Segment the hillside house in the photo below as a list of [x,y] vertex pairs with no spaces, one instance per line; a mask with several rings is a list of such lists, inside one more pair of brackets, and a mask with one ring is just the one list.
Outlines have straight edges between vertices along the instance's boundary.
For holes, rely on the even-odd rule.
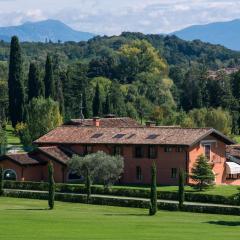
[[[73,120],[51,131],[34,142],[37,147],[35,151],[28,153],[7,155],[0,158],[0,164],[2,164],[5,170],[4,175],[6,179],[14,179],[26,181],[47,181],[47,162],[52,161],[54,165],[56,182],[66,182],[75,180],[76,176],[68,171],[68,162],[74,154],[84,155],[99,151],[103,151],[109,154],[119,154],[123,156],[124,160],[124,173],[121,178],[120,183],[125,184],[149,184],[151,179],[150,169],[154,160],[156,162],[157,170],[157,183],[163,185],[176,185],[178,181],[178,172],[180,168],[184,169],[187,173],[191,173],[191,170],[199,155],[203,154],[208,158],[215,176],[215,184],[240,184],[240,169],[237,170],[238,163],[232,164],[231,160],[226,158],[226,147],[235,142],[216,130],[209,128],[158,127],[149,123],[144,127],[131,118],[96,118],[86,120]],[[231,171],[239,171],[237,178],[231,179]],[[193,183],[189,177],[186,183],[191,184]]]

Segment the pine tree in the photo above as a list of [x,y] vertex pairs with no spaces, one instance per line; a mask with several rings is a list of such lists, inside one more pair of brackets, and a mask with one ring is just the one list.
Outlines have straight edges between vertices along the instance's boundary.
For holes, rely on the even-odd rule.
[[98,116],[99,118],[102,114],[102,107],[101,96],[99,84],[97,83],[95,91],[95,95],[94,95],[92,108],[93,110],[93,116],[96,117]]
[[28,101],[30,101],[34,98],[36,98],[42,96],[44,97],[45,93],[45,90],[44,83],[40,77],[40,74],[37,66],[35,63],[31,63],[29,68],[28,83]]
[[3,168],[4,167],[0,166],[0,196],[2,196],[4,192],[3,187]]
[[53,70],[51,58],[48,54],[46,61],[45,70],[45,76],[44,80],[45,86],[45,96],[46,98],[51,97],[53,99],[55,99],[55,84],[53,74]]
[[151,189],[150,200],[149,215],[151,216],[156,214],[157,210],[157,179],[156,181],[157,176],[156,165],[154,162],[151,169],[151,177],[152,175],[151,182]]
[[178,194],[179,202],[179,209],[182,210],[183,208],[184,201],[185,197],[185,192],[184,188],[185,180],[185,174],[183,170],[181,169],[180,168],[179,175],[179,180],[178,178],[179,184]]
[[54,207],[55,193],[55,189],[54,174],[54,170],[52,162],[49,162],[48,167],[49,188],[48,201],[49,208],[51,211]]
[[16,126],[18,122],[22,122],[23,121],[24,113],[24,85],[22,69],[22,61],[21,50],[18,38],[15,36],[13,36],[11,42],[10,54],[9,71],[8,85],[9,89],[9,112],[13,127],[15,127]]
[[197,183],[196,187],[201,191],[205,188],[206,188],[213,184],[213,182],[215,179],[215,177],[212,171],[211,167],[208,162],[208,161],[205,156],[202,155],[198,157],[198,158],[192,169],[192,171],[191,178]]

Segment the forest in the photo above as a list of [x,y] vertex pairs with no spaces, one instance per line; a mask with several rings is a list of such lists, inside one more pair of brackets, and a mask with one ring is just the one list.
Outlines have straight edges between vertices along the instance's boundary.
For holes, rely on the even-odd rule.
[[[11,44],[0,41],[0,120],[2,126],[10,121],[24,142],[28,144],[42,134],[65,121],[75,118],[80,118],[82,103],[84,117],[103,116],[111,114],[118,116],[128,116],[143,122],[150,120],[155,122],[159,125],[178,125],[186,127],[213,127],[228,135],[238,135],[240,127],[240,71],[230,75],[223,71],[218,71],[216,78],[209,77],[208,71],[230,67],[237,68],[240,64],[240,53],[225,48],[221,46],[204,43],[198,40],[190,42],[184,41],[174,36],[150,35],[124,32],[119,36],[106,37],[95,37],[87,42],[45,43],[19,43],[17,37],[13,37]],[[38,132],[34,133],[36,121],[45,126],[41,128]]]

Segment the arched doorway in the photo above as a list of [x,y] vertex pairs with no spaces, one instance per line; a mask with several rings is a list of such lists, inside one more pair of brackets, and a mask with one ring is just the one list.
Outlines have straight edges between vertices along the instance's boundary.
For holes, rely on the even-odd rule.
[[17,179],[17,175],[15,171],[11,169],[6,169],[8,170],[4,170],[3,176],[4,180],[9,180],[16,181]]

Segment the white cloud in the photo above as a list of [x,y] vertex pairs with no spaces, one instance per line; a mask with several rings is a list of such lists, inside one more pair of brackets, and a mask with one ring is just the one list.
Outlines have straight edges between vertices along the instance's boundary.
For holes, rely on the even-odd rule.
[[124,31],[135,31],[147,33],[162,33],[171,32],[193,24],[204,24],[209,22],[229,20],[240,17],[240,0],[178,0],[100,0],[40,0],[36,1],[28,0],[20,1],[22,0],[0,0],[0,25],[11,25],[23,23],[25,21],[36,21],[48,18],[55,18],[63,21],[73,27],[79,30],[93,32],[101,34],[118,34]]

